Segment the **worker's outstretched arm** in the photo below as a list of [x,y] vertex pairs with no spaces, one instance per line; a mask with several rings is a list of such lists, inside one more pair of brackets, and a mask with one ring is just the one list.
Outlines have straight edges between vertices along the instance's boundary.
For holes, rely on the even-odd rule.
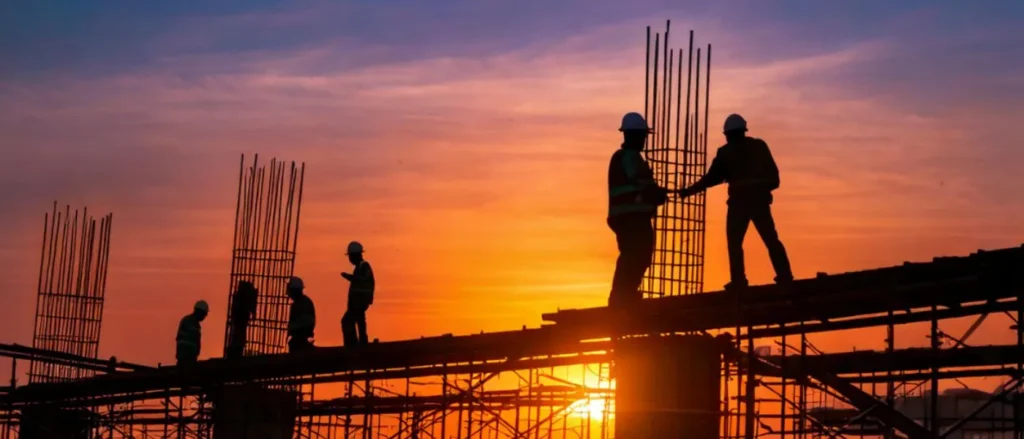
[[725,182],[725,171],[723,161],[720,157],[716,155],[711,164],[706,174],[693,185],[680,191],[681,196],[685,196],[695,194]]

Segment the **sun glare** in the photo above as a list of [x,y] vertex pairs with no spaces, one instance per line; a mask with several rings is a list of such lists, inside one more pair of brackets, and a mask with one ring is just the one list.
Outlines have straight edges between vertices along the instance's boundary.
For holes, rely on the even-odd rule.
[[593,420],[600,420],[605,416],[606,406],[606,400],[602,398],[594,398],[592,399],[584,399],[576,402],[573,407],[572,411],[575,416],[582,418],[586,418],[588,417]]

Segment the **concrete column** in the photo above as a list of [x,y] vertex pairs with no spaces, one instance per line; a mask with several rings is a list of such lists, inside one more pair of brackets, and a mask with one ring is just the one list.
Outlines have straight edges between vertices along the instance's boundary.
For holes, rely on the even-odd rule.
[[615,347],[614,377],[616,381],[615,422],[615,436],[620,438],[647,439],[681,438],[690,439],[719,439],[720,420],[721,352],[719,343],[709,336],[672,336],[668,337],[650,337],[620,340]]

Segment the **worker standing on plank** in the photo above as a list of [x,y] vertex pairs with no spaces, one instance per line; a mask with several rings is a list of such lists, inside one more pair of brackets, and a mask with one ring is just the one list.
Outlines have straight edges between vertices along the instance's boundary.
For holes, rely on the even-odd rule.
[[193,312],[187,315],[180,320],[179,326],[176,337],[176,359],[178,365],[192,364],[197,361],[201,348],[201,322],[205,319],[208,314],[209,310],[208,304],[203,300],[199,300],[194,305]]
[[359,242],[353,241],[348,246],[346,255],[354,266],[353,273],[341,273],[342,277],[350,282],[347,303],[347,309],[341,321],[344,341],[344,346],[364,345],[368,343],[366,312],[374,299],[375,281],[371,266],[363,257],[363,247]]
[[621,148],[612,155],[608,173],[609,207],[607,223],[616,236],[619,252],[609,300],[609,306],[626,306],[637,303],[642,297],[639,289],[646,271],[650,266],[655,246],[655,231],[651,222],[658,206],[664,204],[667,198],[667,190],[656,185],[652,171],[642,155],[648,137],[652,132],[643,116],[634,112],[624,115],[620,129],[624,138]]
[[230,320],[230,342],[226,354],[226,358],[239,358],[243,356],[247,338],[247,331],[250,320],[255,314],[257,303],[258,291],[252,283],[247,281],[240,281],[232,302]]
[[745,274],[744,257],[742,245],[749,223],[753,223],[767,248],[776,276],[775,283],[786,283],[794,280],[786,251],[779,238],[770,208],[773,201],[772,191],[780,186],[779,171],[766,142],[760,139],[746,136],[747,123],[739,114],[732,114],[726,118],[723,130],[727,141],[725,145],[719,148],[706,174],[691,187],[680,190],[680,196],[686,197],[725,182],[729,184],[727,206],[726,230],[731,279],[725,289],[746,287],[748,283]]
[[316,321],[314,304],[308,296],[304,294],[304,284],[301,278],[291,277],[287,285],[287,294],[292,300],[288,325],[289,347],[289,352],[297,352],[307,350],[313,347],[311,339],[313,338]]

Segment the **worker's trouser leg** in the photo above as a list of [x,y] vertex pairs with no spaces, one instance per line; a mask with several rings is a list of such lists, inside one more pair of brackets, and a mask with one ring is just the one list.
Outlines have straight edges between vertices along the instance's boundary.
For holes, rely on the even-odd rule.
[[782,282],[792,280],[791,269],[786,251],[779,238],[769,204],[746,205],[742,204],[729,204],[726,223],[727,241],[730,266],[731,283],[735,285],[746,285],[743,245],[743,241],[750,222],[753,222],[768,251],[770,259],[776,274],[776,282]]
[[368,338],[366,324],[366,311],[370,305],[360,302],[354,302],[349,304],[348,308],[342,319],[342,328],[344,343],[347,346],[353,346],[357,344],[368,344]]
[[193,364],[197,362],[199,352],[193,345],[182,343],[178,343],[176,349],[176,355],[177,365]]
[[231,333],[231,342],[228,347],[226,354],[226,358],[239,358],[243,356],[245,346],[247,337],[246,330],[247,332],[248,321],[240,321],[232,324]]
[[615,234],[619,252],[609,300],[609,306],[617,306],[626,305],[638,302],[642,297],[639,290],[645,273],[650,266],[655,244],[655,233],[649,216],[643,215],[625,215],[609,218],[608,224]]
[[312,344],[306,336],[292,336],[288,343],[289,351],[290,353],[299,352],[310,350],[313,346]]

